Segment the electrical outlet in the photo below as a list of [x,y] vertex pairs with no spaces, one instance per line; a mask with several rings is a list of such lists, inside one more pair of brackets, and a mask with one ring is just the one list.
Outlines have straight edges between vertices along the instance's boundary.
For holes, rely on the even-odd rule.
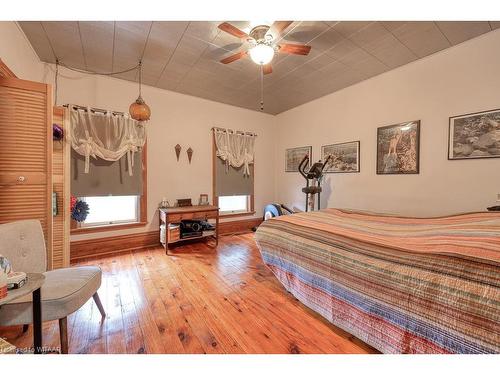
[[500,193],[497,193],[497,202],[500,202]]

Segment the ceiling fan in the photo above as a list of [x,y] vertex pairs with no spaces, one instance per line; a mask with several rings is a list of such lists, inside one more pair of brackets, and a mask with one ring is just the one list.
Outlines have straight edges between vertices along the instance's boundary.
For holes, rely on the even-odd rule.
[[267,74],[272,73],[271,61],[276,53],[282,53],[300,55],[308,55],[311,49],[311,46],[299,44],[282,43],[278,44],[280,36],[283,32],[293,21],[276,21],[271,26],[267,25],[259,25],[252,28],[248,34],[227,22],[221,23],[218,28],[234,36],[245,40],[250,44],[250,48],[245,51],[241,51],[237,53],[220,60],[221,63],[226,64],[236,61],[249,55],[253,62],[262,66],[263,74]]

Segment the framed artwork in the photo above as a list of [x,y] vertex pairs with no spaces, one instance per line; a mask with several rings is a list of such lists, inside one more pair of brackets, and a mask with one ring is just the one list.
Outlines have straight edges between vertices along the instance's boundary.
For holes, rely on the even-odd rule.
[[467,159],[494,158],[500,157],[500,109],[493,110],[450,117],[449,122],[448,156],[448,160]]
[[419,120],[377,128],[377,174],[419,174],[420,123]]
[[305,146],[301,147],[286,149],[285,161],[285,172],[298,172],[298,168],[300,163],[303,159],[305,155],[309,155],[309,159],[307,167],[311,167],[312,153],[312,146]]
[[329,155],[332,155],[324,170],[324,173],[353,173],[360,172],[360,141],[352,141],[349,142],[327,145],[321,147],[321,157],[324,162]]

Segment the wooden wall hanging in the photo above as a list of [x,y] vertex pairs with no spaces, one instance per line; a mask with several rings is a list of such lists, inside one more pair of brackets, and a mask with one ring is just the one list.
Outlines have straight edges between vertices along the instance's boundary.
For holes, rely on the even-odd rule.
[[190,165],[191,163],[193,153],[193,151],[191,147],[189,147],[187,151],[188,158]]
[[181,149],[181,147],[178,143],[175,147],[175,151],[177,160],[178,162],[179,160]]

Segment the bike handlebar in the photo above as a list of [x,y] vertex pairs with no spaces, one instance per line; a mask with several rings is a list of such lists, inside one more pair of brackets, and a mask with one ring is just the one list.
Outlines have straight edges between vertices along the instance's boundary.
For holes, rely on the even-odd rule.
[[333,155],[329,154],[323,164],[321,172],[322,171],[323,173],[323,171],[331,158],[333,157],[331,156]]
[[298,169],[301,175],[307,180],[307,175],[305,172],[305,166],[308,160],[309,160],[309,156],[306,154],[300,163]]

